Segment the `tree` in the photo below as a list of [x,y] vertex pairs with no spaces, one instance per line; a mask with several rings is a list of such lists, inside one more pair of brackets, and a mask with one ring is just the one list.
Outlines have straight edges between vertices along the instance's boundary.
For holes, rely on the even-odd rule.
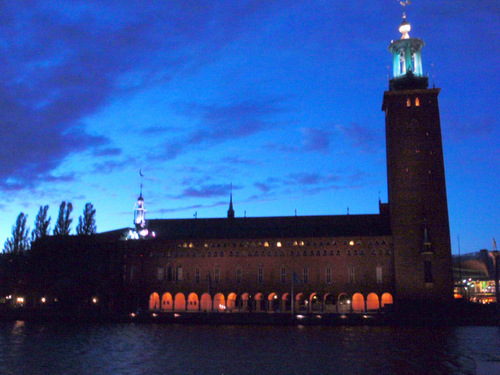
[[96,211],[93,206],[90,202],[86,204],[83,212],[83,216],[79,216],[79,223],[76,229],[78,235],[91,235],[96,233],[95,217]]
[[31,234],[31,238],[32,242],[49,234],[49,229],[51,218],[52,217],[48,217],[48,213],[49,205],[44,205],[46,206],[41,206],[35,220],[35,227]]
[[72,205],[69,201],[67,204],[64,200],[59,207],[59,212],[58,217],[54,231],[54,235],[70,235],[70,226],[72,222],[70,215],[72,211]]
[[22,253],[30,249],[30,244],[28,236],[29,232],[29,228],[26,227],[27,217],[29,217],[22,212],[17,216],[16,223],[12,228],[12,237],[7,239],[4,245],[3,251],[7,253],[12,253],[17,254]]

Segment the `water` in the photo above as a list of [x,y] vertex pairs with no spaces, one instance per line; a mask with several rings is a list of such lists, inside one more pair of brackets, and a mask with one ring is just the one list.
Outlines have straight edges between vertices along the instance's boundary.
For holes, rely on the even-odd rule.
[[500,327],[403,328],[399,327],[263,327],[148,325],[121,324],[91,325],[41,324],[17,322],[13,323],[0,323],[0,374],[228,374],[470,374],[489,375],[500,374]]

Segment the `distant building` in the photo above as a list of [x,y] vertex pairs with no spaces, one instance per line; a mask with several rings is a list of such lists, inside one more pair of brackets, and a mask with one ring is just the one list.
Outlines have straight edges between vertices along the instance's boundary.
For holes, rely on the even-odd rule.
[[[119,288],[116,278],[103,279],[116,289],[114,306],[119,305],[131,311],[138,308],[156,311],[198,311],[307,312],[355,312],[374,311],[395,304],[449,304],[453,297],[453,279],[447,202],[438,100],[439,88],[428,88],[428,79],[423,73],[421,54],[423,40],[409,37],[410,26],[405,17],[399,29],[403,36],[389,45],[393,58],[393,78],[389,80],[389,90],[384,92],[382,109],[385,113],[388,186],[388,204],[379,203],[379,213],[363,215],[270,217],[236,217],[231,195],[227,217],[210,219],[164,219],[146,220],[142,185],[134,216],[135,230],[130,230],[129,240],[110,240],[107,234],[94,235],[103,257],[113,257],[106,262],[119,268]],[[113,297],[113,290],[106,295]]]

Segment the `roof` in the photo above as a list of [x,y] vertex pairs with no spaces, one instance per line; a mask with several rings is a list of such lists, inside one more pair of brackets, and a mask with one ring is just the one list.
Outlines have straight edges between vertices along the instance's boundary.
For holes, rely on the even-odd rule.
[[389,219],[387,215],[374,214],[370,215],[307,216],[273,217],[238,218],[184,219],[154,219],[146,221],[150,232],[155,231],[156,238],[165,239],[230,239],[259,238],[289,238],[361,236],[386,236],[391,235]]

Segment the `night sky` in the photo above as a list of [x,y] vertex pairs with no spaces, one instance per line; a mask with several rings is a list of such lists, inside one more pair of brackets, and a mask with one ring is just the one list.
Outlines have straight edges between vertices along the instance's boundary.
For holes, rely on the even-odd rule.
[[0,222],[0,246],[9,235],[18,213],[26,212],[31,229],[40,206],[49,204],[53,230],[61,200],[74,203],[72,234],[87,201],[95,205],[98,232],[132,226],[134,205],[140,191],[141,169],[147,218],[226,217],[231,186],[236,217],[311,215],[378,213],[378,201],[387,202],[384,114],[381,110],[383,91],[388,89],[388,75],[392,70],[388,44],[401,36],[397,30],[404,10],[413,28],[409,35],[426,41],[421,57],[431,85],[441,88],[440,105],[453,253],[458,253],[458,235],[462,254],[492,247],[492,236],[500,240],[499,156],[500,80],[500,3],[496,0],[474,1],[416,1],[404,8],[396,1],[321,1],[287,0],[221,1],[54,0],[50,1],[7,1],[0,4],[0,166],[1,211]]

